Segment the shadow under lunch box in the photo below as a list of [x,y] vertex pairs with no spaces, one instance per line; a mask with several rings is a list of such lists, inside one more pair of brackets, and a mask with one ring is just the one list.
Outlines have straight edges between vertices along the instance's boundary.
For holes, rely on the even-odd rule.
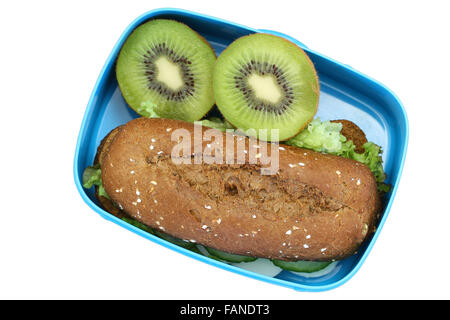
[[[87,106],[77,141],[74,162],[74,176],[76,185],[82,198],[92,209],[103,217],[154,242],[190,257],[236,273],[271,283],[302,291],[320,291],[329,290],[343,284],[355,274],[366,258],[380,233],[385,222],[397,190],[405,159],[408,139],[408,123],[406,113],[399,99],[385,86],[346,65],[333,60],[310,49],[300,42],[288,36],[274,31],[254,29],[219,19],[179,9],[157,9],[144,14],[131,23],[116,43],[100,74]],[[309,56],[317,70],[320,82],[320,100],[317,116],[322,120],[345,119],[355,122],[365,132],[368,139],[381,146],[383,151],[384,168],[387,175],[387,182],[393,186],[386,197],[385,209],[382,214],[376,231],[370,239],[364,242],[356,254],[346,259],[334,263],[331,271],[313,276],[283,270],[275,276],[256,270],[222,262],[181,247],[146,232],[112,215],[101,208],[94,195],[94,188],[87,190],[82,187],[82,177],[84,169],[93,163],[97,148],[103,138],[113,129],[139,116],[127,105],[119,89],[115,72],[115,63],[120,50],[125,41],[135,28],[150,19],[156,18],[173,19],[184,23],[202,35],[212,46],[218,56],[230,43],[239,37],[255,33],[268,33],[283,37],[300,46]]]

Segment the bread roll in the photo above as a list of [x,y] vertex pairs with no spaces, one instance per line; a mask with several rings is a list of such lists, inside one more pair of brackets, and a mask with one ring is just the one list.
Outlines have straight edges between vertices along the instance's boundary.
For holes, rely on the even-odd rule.
[[[110,198],[127,214],[142,223],[178,238],[235,254],[284,260],[308,260],[323,261],[343,258],[353,254],[373,229],[380,203],[375,178],[368,167],[358,162],[340,157],[289,146],[267,143],[177,120],[138,118],[120,127],[108,141],[101,153],[101,165],[103,185]],[[188,150],[179,158],[171,158],[172,152],[179,149],[181,139],[185,143],[188,139],[177,136],[178,130],[184,133],[205,135],[207,130],[214,135],[216,139],[192,139]],[[258,152],[267,149],[268,156],[277,155],[279,163],[276,172],[272,167],[267,175],[268,164],[262,162]],[[239,158],[238,143],[243,143],[245,159]],[[223,158],[223,163],[211,163],[212,159]],[[216,141],[217,137],[225,138],[222,146]],[[225,141],[233,141],[229,146]]]

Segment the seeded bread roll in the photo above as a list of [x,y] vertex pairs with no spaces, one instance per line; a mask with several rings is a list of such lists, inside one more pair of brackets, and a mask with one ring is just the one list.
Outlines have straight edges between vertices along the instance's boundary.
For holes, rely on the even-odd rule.
[[[268,143],[203,127],[177,120],[138,118],[122,126],[102,149],[101,164],[103,185],[109,196],[126,214],[147,225],[178,238],[236,254],[284,260],[311,260],[322,261],[343,258],[353,254],[373,229],[376,215],[380,205],[375,178],[367,166],[352,160],[299,148]],[[192,143],[184,156],[185,164],[175,164],[170,155],[180,140],[179,136],[172,141],[172,134],[178,129],[184,129],[184,133],[192,133]],[[269,156],[279,154],[279,170],[270,169],[273,175],[268,175],[269,164],[262,163],[259,151],[265,148]],[[194,139],[194,131],[204,134],[207,129],[224,139],[223,146],[213,144],[216,140]],[[238,142],[245,143],[244,154],[253,156],[256,162],[247,157],[238,164],[237,148]],[[209,161],[215,156],[224,160],[222,164]],[[199,164],[194,163],[202,156],[204,160]],[[230,147],[225,141],[233,141]]]

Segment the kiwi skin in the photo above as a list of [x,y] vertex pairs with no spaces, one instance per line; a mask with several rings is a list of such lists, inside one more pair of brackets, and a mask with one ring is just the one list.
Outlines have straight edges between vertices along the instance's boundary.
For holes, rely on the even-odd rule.
[[[277,36],[271,34],[263,33],[255,33],[238,38],[232,42],[251,37],[255,35],[264,35],[264,36],[278,39],[289,45],[291,47],[296,49],[302,56],[310,67],[313,72],[314,81],[311,85],[312,92],[316,94],[317,98],[315,100],[314,110],[309,118],[303,121],[301,126],[289,135],[279,139],[282,141],[287,140],[295,136],[305,128],[313,119],[318,110],[319,102],[320,88],[320,84],[317,72],[313,63],[310,58],[303,49],[291,41],[287,39]],[[239,125],[232,119],[226,117],[220,107],[216,92],[219,90],[219,86],[217,82],[216,72],[213,77],[213,85],[215,93],[216,104],[223,115],[230,124],[237,128]],[[231,43],[221,54],[216,62],[216,66],[218,65],[222,55],[226,55],[231,49]]]
[[[154,19],[145,22],[137,27],[128,37],[119,52],[115,67],[118,84],[123,96],[129,107],[141,115],[140,108],[143,112],[147,105],[153,106],[156,113],[161,117],[192,121],[199,120],[213,107],[215,102],[212,87],[212,73],[216,58],[216,55],[210,43],[202,36],[185,24],[175,20],[163,19]],[[166,56],[168,60],[174,62],[181,68],[187,68],[190,74],[182,73],[183,87],[178,92],[162,85],[163,92],[156,90],[157,79],[147,80],[146,77],[151,78],[144,67],[147,63],[145,55],[154,56],[149,60],[153,63],[153,59],[159,55]],[[165,42],[167,46],[163,47],[164,51],[155,54],[158,45]],[[186,58],[185,60],[173,60],[181,57]],[[182,90],[186,93],[178,96]],[[164,37],[168,40],[160,40]],[[187,77],[193,77],[189,81]],[[182,47],[181,51],[176,49]],[[152,74],[156,74],[152,69]]]

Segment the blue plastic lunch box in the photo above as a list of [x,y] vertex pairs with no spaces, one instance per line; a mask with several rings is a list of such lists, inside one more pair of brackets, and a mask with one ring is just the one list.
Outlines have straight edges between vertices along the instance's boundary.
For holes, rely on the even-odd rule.
[[[144,14],[131,23],[116,43],[100,74],[87,106],[77,141],[74,162],[74,179],[80,195],[89,206],[103,217],[145,238],[185,255],[223,269],[271,283],[302,291],[320,291],[329,290],[341,285],[351,278],[362,265],[380,233],[388,215],[397,190],[405,159],[408,139],[408,123],[405,110],[398,98],[385,86],[353,69],[349,65],[342,64],[312,50],[297,40],[278,32],[254,29],[205,15],[178,9],[156,9]],[[320,95],[319,110],[316,116],[323,120],[346,119],[355,122],[366,133],[368,140],[382,146],[385,171],[392,188],[387,197],[387,203],[376,231],[370,240],[365,242],[357,254],[338,262],[332,272],[319,277],[306,277],[287,271],[283,271],[273,278],[268,276],[214,260],[178,246],[143,231],[117,218],[105,211],[99,206],[92,190],[85,190],[82,186],[82,175],[85,168],[93,163],[97,147],[106,134],[116,127],[138,117],[134,111],[128,107],[120,92],[115,76],[115,62],[121,47],[127,38],[136,27],[148,20],[156,18],[165,18],[177,20],[186,24],[206,38],[218,55],[234,40],[242,36],[259,32],[269,33],[283,37],[300,46],[309,56],[314,64],[320,78]]]

